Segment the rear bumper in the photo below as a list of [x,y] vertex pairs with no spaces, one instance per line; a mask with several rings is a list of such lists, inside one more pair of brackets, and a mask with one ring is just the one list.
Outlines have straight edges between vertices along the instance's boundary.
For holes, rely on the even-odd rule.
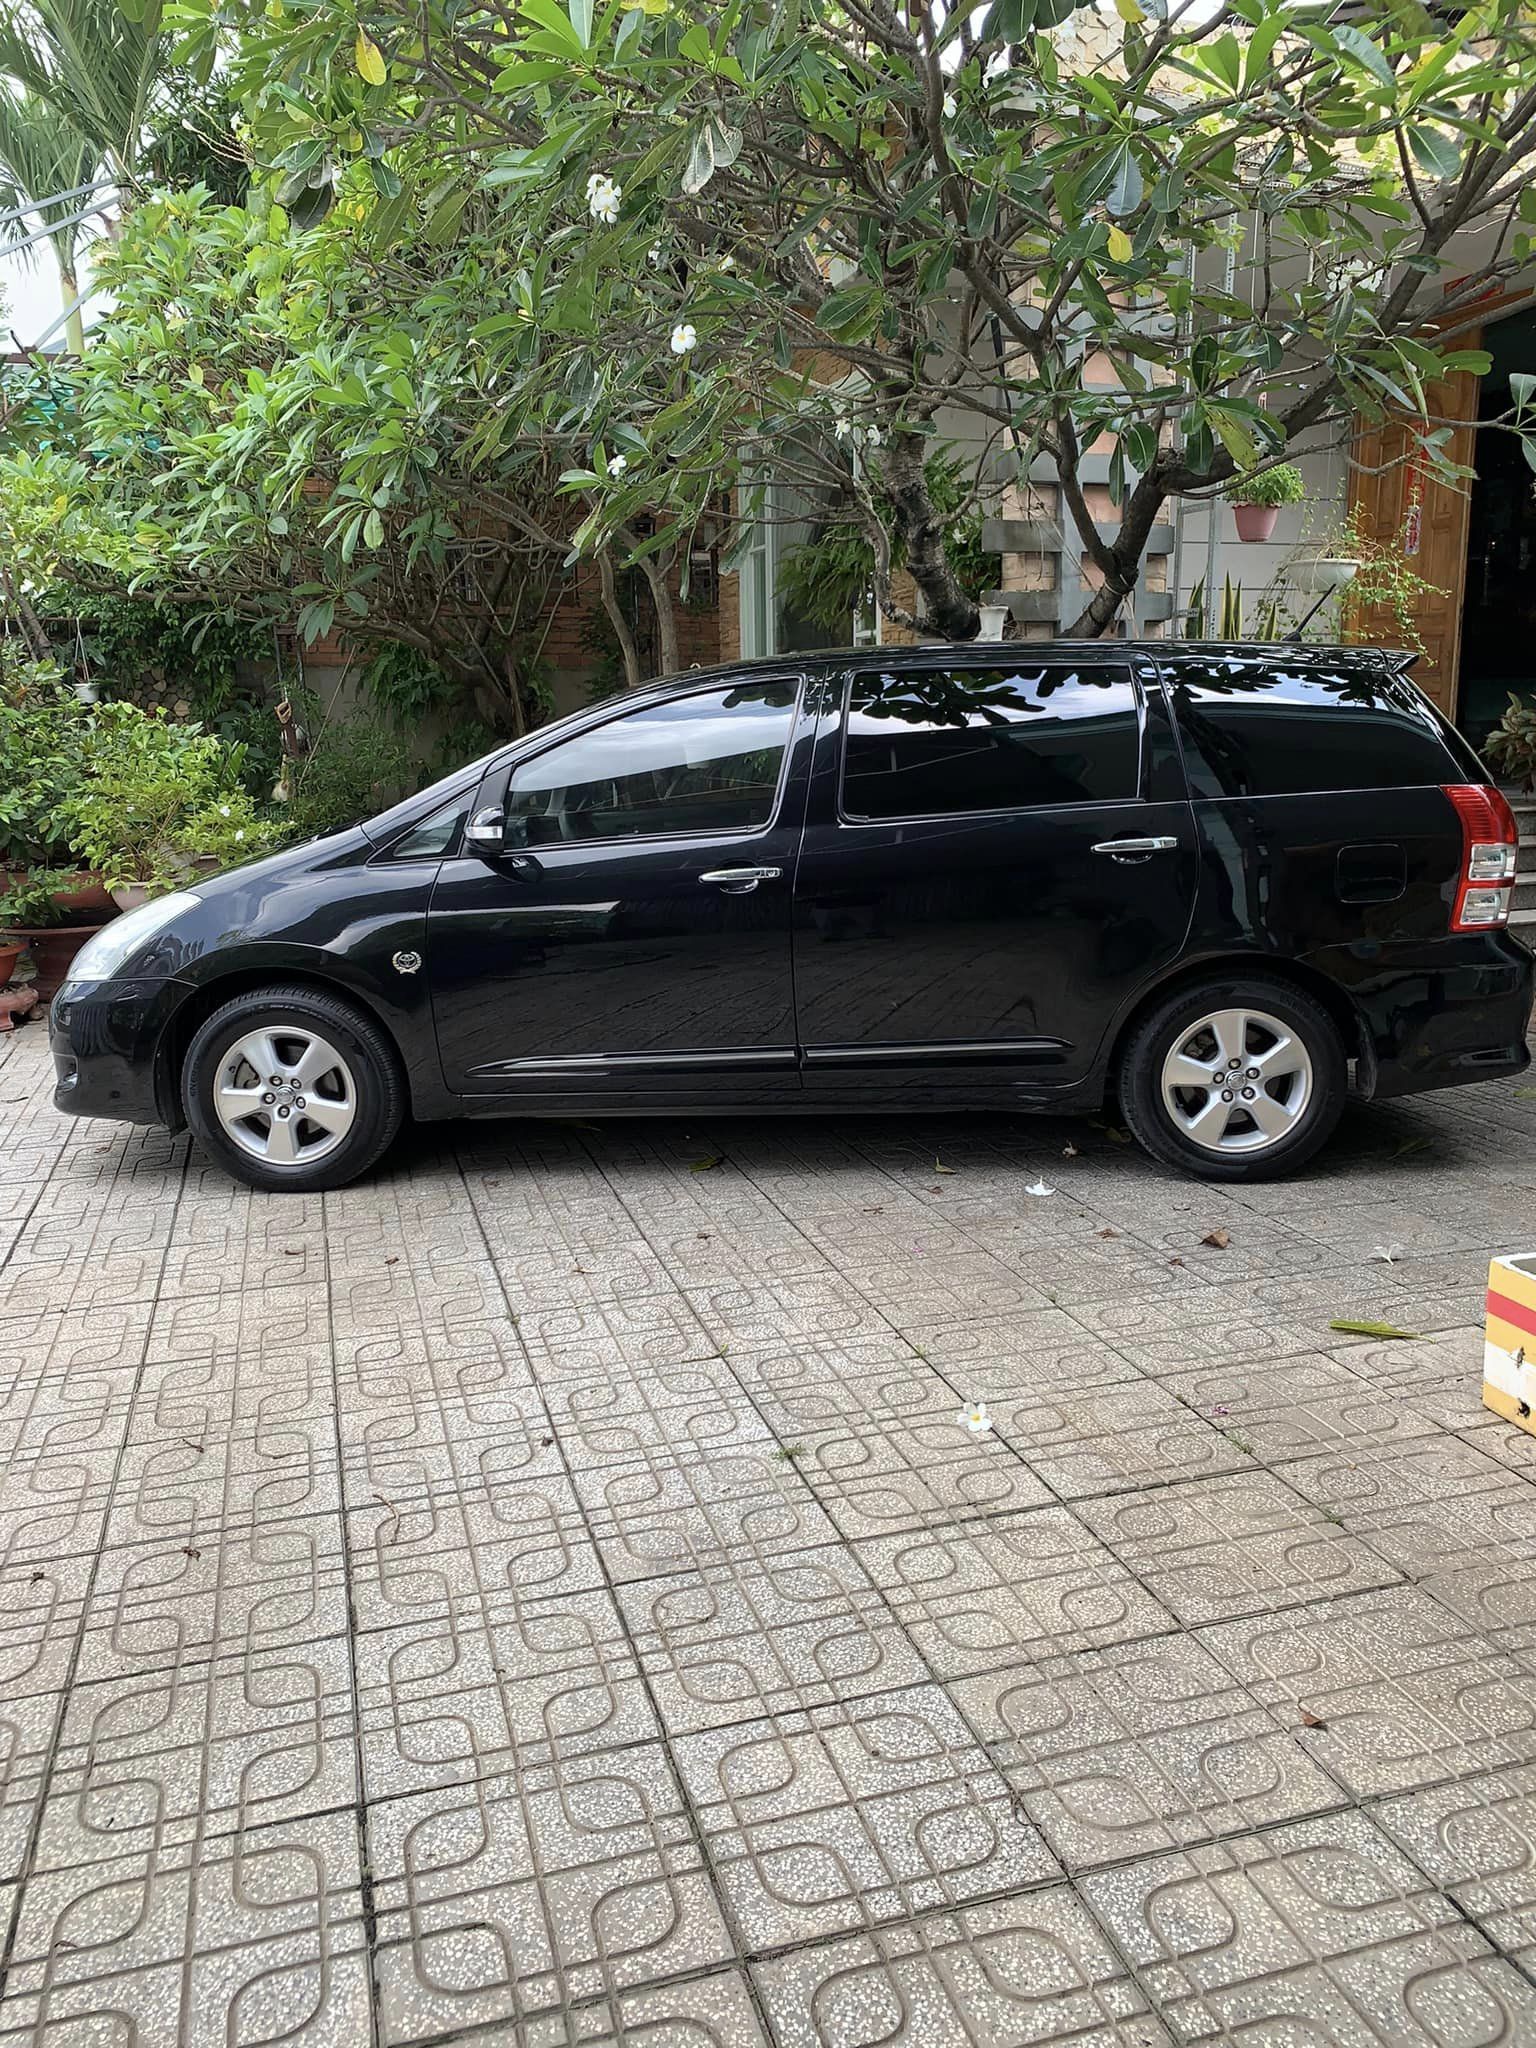
[[161,1071],[157,1056],[168,1021],[192,989],[189,983],[162,978],[151,981],[114,981],[66,985],[50,1008],[49,1033],[55,1068],[54,1105],[66,1113],[145,1124],[179,1125],[181,1110],[168,1076]]
[[1357,1086],[1362,1094],[1384,1098],[1512,1076],[1525,1071],[1532,1061],[1527,1039],[1536,991],[1536,959],[1504,930],[1444,940],[1424,949],[1421,961],[1404,960],[1399,954],[1379,977],[1336,975],[1346,986],[1363,1023]]

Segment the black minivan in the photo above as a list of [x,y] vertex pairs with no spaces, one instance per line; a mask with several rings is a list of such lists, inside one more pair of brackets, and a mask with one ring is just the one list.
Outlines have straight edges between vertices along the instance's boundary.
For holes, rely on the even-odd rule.
[[1092,1111],[1109,1098],[1150,1153],[1210,1180],[1253,1180],[1299,1167],[1332,1132],[1347,1094],[1392,1096],[1520,1072],[1533,993],[1533,957],[1506,929],[1518,845],[1514,817],[1472,752],[1386,653],[1280,645],[996,643],[799,655],[675,677],[553,723],[362,825],[214,878],[121,917],[87,944],[51,1012],[59,1107],[81,1114],[190,1127],[229,1172],[259,1188],[306,1190],[345,1184],[380,1158],[406,1117],[953,1109]]

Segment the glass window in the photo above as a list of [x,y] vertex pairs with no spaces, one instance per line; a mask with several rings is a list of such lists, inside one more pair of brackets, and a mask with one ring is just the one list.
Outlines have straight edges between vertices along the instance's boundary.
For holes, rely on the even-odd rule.
[[457,840],[468,806],[468,794],[462,794],[452,802],[435,811],[396,841],[390,851],[391,859],[419,859],[441,857],[450,851]]
[[1287,664],[1283,656],[1255,660],[1238,656],[1170,662],[1167,672],[1182,738],[1191,793],[1194,797],[1251,797],[1435,784],[1459,778],[1430,713],[1404,685],[1364,666]]
[[507,799],[508,843],[545,844],[667,835],[746,831],[766,824],[773,813],[781,766],[793,722],[796,689],[790,682],[765,682],[694,694],[614,719],[513,768]]
[[853,681],[845,746],[843,806],[847,816],[882,819],[1133,799],[1138,793],[1139,735],[1135,695],[1127,668],[1111,662],[857,675]]

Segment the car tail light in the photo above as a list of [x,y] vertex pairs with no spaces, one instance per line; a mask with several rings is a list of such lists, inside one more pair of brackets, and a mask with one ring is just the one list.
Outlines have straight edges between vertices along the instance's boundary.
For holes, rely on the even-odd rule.
[[1462,862],[1450,928],[1454,932],[1479,930],[1507,923],[1518,854],[1518,826],[1505,797],[1492,785],[1445,785],[1444,791],[1458,814],[1462,830]]

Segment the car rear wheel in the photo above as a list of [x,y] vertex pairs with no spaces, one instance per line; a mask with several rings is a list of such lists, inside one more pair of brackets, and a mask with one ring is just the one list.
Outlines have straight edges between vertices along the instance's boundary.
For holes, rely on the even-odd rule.
[[236,996],[206,1019],[191,1041],[183,1072],[183,1096],[189,1125],[207,1150],[236,1178],[265,1190],[309,1191],[343,1186],[374,1164],[393,1140],[405,1115],[405,1090],[393,1049],[372,1019],[338,998],[303,989],[277,988]]
[[1157,1158],[1211,1181],[1266,1180],[1292,1171],[1308,1160],[1335,1130],[1347,1095],[1347,1064],[1339,1033],[1325,1010],[1310,995],[1285,983],[1256,976],[1213,979],[1166,999],[1139,1022],[1126,1049],[1120,1073],[1120,1103],[1125,1120],[1142,1145]]

